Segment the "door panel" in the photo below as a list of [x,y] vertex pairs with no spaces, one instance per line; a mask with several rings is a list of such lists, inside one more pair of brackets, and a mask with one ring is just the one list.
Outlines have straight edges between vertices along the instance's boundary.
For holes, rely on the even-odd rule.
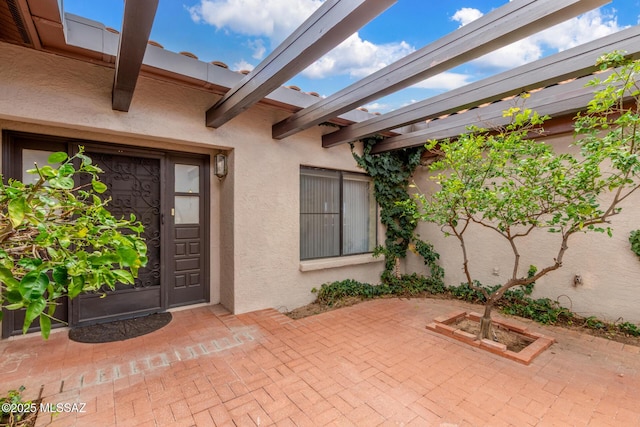
[[208,217],[206,213],[207,188],[206,183],[208,179],[204,159],[179,157],[174,157],[170,160],[173,182],[173,203],[170,228],[170,233],[172,240],[171,264],[169,295],[169,307],[207,301],[208,297],[208,287],[206,269],[207,249],[205,244],[208,227],[203,219]]

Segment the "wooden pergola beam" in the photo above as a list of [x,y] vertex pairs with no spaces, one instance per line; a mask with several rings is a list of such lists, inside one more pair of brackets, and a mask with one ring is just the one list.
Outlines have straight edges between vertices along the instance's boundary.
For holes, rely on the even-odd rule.
[[483,103],[496,101],[508,96],[550,85],[571,78],[588,75],[597,69],[595,61],[602,53],[617,50],[625,50],[633,56],[640,55],[640,26],[635,26],[548,57],[427,99],[393,111],[369,120],[347,126],[323,136],[323,147],[330,147],[360,139],[372,135],[418,122],[457,112]]
[[112,92],[112,109],[125,112],[129,110],[146,49],[159,0],[125,0],[123,20],[115,66],[115,74]]
[[398,0],[327,0],[304,23],[237,85],[229,90],[224,97],[206,112],[206,126],[217,128],[253,105],[326,53],[397,1]]
[[281,139],[328,120],[352,109],[452,68],[580,14],[609,2],[609,0],[514,0],[453,32],[446,36],[309,107],[305,108],[273,126],[271,135],[276,139]]
[[[516,99],[512,100],[499,102],[482,107],[476,108],[427,123],[424,129],[386,139],[377,143],[372,149],[372,153],[376,154],[394,150],[424,145],[428,140],[440,140],[448,138],[453,138],[468,132],[467,127],[473,125],[485,128],[491,128],[503,126],[509,123],[511,118],[503,116],[503,111],[513,107],[518,103],[522,106],[522,100]],[[557,116],[575,113],[583,109],[592,98],[595,91],[594,87],[585,87],[586,83],[594,76],[586,76],[566,83],[549,87],[534,93],[524,102],[524,106],[537,112],[541,115]],[[609,71],[597,77],[604,79],[612,72]]]

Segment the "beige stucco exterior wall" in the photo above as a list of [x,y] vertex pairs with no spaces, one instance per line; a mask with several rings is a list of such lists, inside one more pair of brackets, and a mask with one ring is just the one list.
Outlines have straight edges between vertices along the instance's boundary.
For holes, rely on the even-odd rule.
[[[606,234],[595,233],[574,235],[569,242],[569,249],[565,254],[562,267],[539,280],[534,289],[534,297],[547,297],[558,301],[564,306],[584,316],[595,316],[612,321],[622,317],[625,321],[640,322],[640,260],[630,249],[628,238],[631,231],[640,228],[640,194],[636,194],[624,202],[622,213],[612,218],[613,237],[609,238]],[[513,254],[505,239],[494,232],[475,225],[468,230],[465,238],[469,255],[472,277],[487,285],[503,283],[511,274],[513,267]],[[438,227],[432,224],[420,224],[418,231],[422,238],[433,243],[440,256],[440,263],[445,269],[445,281],[447,285],[457,285],[466,281],[462,268],[462,255],[459,241],[454,237],[445,237]],[[559,249],[559,236],[545,231],[534,233],[531,239],[520,244],[521,260],[520,274],[525,275],[531,263],[539,268],[552,264]],[[559,152],[576,151],[576,147],[569,147],[573,140],[572,134],[546,139]],[[429,182],[427,168],[420,168],[413,179],[424,192],[432,191],[435,186]],[[422,263],[415,255],[410,254],[406,263],[407,270],[425,272]],[[577,274],[582,277],[582,284],[574,287],[574,278]]]
[[329,281],[351,278],[376,283],[382,268],[381,263],[361,256],[330,262],[302,265],[299,260],[299,165],[358,171],[348,146],[326,149],[321,148],[321,133],[327,129],[317,127],[282,141],[271,139],[271,126],[287,114],[264,106],[256,106],[218,129],[207,128],[204,124],[204,112],[218,100],[216,96],[206,92],[144,77],[140,77],[129,113],[111,110],[111,91],[114,69],[0,43],[0,130],[12,130],[155,148],[214,154],[222,149],[229,154],[230,173],[222,182],[213,176],[211,184],[211,303],[220,302],[236,313],[271,307],[289,310],[312,301],[311,289]]

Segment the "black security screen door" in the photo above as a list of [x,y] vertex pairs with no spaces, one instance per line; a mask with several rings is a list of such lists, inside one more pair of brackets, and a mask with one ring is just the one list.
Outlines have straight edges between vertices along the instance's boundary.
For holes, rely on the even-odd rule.
[[126,155],[122,152],[105,152],[88,146],[85,153],[105,172],[99,177],[107,186],[108,190],[100,196],[105,200],[110,199],[107,208],[115,217],[128,217],[132,213],[143,223],[145,230],[143,236],[147,242],[149,262],[146,267],[141,269],[133,287],[116,283],[116,290],[102,289],[107,295],[104,299],[99,295],[81,295],[72,304],[73,324],[83,324],[115,318],[125,317],[150,311],[157,311],[162,308],[161,276],[162,206],[161,198],[162,192],[162,175],[161,158],[150,153],[137,152],[133,155]]

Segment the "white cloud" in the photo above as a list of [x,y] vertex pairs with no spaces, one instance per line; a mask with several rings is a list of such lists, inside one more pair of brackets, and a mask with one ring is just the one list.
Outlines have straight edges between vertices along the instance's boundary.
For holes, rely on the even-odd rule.
[[497,50],[489,54],[482,56],[473,62],[484,67],[500,69],[512,68],[540,59],[543,55],[543,48],[541,44],[535,41],[530,38],[526,38]]
[[257,39],[252,41],[252,40],[248,41],[247,45],[253,52],[252,58],[260,60],[265,57],[266,49],[263,39]]
[[276,46],[289,35],[322,4],[324,0],[299,0],[295,1],[287,0],[200,0],[198,4],[187,9],[195,22],[203,22],[218,28],[245,35],[259,37],[266,37],[271,40],[272,46]]
[[402,104],[401,107],[405,107],[417,103],[415,102],[419,102],[419,100],[414,99],[410,99],[410,100]]
[[440,90],[450,90],[458,88],[470,83],[472,79],[471,75],[449,72],[445,72],[441,73],[412,86],[416,88]]
[[[615,11],[608,13],[601,9],[597,9],[562,23],[479,58],[473,62],[478,66],[500,69],[512,68],[542,58],[546,49],[553,52],[562,51],[623,29],[618,25]],[[480,10],[469,8],[462,8],[456,12],[452,18],[463,26],[482,16]]]
[[473,8],[461,8],[453,15],[451,19],[460,23],[460,27],[461,27],[483,16],[483,14],[480,10]]
[[551,48],[561,51],[613,33],[625,28],[618,25],[615,11],[607,12],[598,9],[586,13],[578,17],[557,25],[544,31],[537,35],[532,36],[532,39],[537,41]]
[[383,111],[389,109],[390,107],[388,104],[376,102],[374,103],[368,104],[364,106],[368,111],[372,112],[379,111]]
[[233,69],[236,71],[240,71],[245,70],[252,71],[255,67],[255,66],[243,60],[240,61],[233,64]]
[[334,75],[344,74],[356,78],[364,77],[402,58],[415,50],[415,49],[404,42],[393,43],[378,45],[360,38],[359,34],[355,33],[338,46],[303,71],[303,75],[310,78],[319,79]]
[[[265,42],[273,48],[279,44],[322,4],[323,0],[200,0],[198,4],[188,9],[193,20],[214,26],[220,30],[256,37],[256,39],[248,42],[247,46],[252,50],[252,58],[263,59],[267,53]],[[338,75],[348,75],[355,78],[361,78],[399,59],[415,50],[406,43],[401,42],[378,45],[362,39],[355,33],[334,49],[302,72],[305,77],[317,79]]]

